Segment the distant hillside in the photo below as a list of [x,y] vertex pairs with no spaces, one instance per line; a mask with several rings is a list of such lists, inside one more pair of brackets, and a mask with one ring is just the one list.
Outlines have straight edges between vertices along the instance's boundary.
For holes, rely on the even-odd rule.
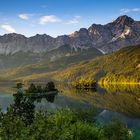
[[[75,56],[65,57],[64,58],[54,62],[48,63],[43,62],[43,63],[32,65],[28,65],[28,66],[15,69],[9,72],[7,77],[9,77],[12,79],[30,81],[40,81],[48,79],[52,79],[57,81],[68,82],[74,81],[82,78],[85,79],[93,79],[97,80],[101,82],[119,82],[123,83],[128,82],[140,82],[140,45],[138,46],[132,46],[122,49],[119,51],[112,54],[107,55],[92,59],[92,54],[90,58],[85,61],[78,61],[81,60],[80,58],[86,59],[82,56],[82,54]],[[90,54],[90,51],[87,53],[85,54]],[[89,57],[89,55],[85,55]],[[78,58],[74,57],[79,57],[79,60]]]
[[103,82],[127,82],[140,82],[140,45],[138,46],[133,46],[122,49],[119,51],[109,55],[103,56],[99,58],[88,61],[85,61],[77,65],[74,65],[62,71],[55,74],[53,78],[57,80],[70,81],[71,81],[82,78],[87,79],[87,78],[92,79],[99,80]]
[[[0,54],[0,70],[5,69],[13,68],[18,67],[22,67],[26,65],[39,63],[40,65],[40,62],[43,63],[45,62],[44,66],[47,63],[56,63],[53,61],[58,61],[56,60],[61,59],[61,61],[69,59],[70,56],[74,64],[75,61],[79,61],[90,58],[93,58],[97,56],[102,55],[101,51],[100,51],[95,48],[91,48],[83,50],[79,48],[79,49],[76,50],[71,48],[69,45],[64,45],[60,47],[52,50],[49,52],[38,53],[28,52],[22,52],[22,51],[14,53],[15,54],[7,54],[9,55]],[[73,60],[74,59],[76,60]],[[68,63],[69,65],[69,62]]]
[[[43,54],[39,56],[35,57],[31,57],[30,59],[26,56],[24,59],[22,56],[17,59],[17,63],[13,64],[18,66],[16,67],[11,67],[6,69],[0,70],[0,77],[1,79],[6,78],[11,79],[21,77],[27,76],[29,75],[29,76],[33,75],[38,74],[48,73],[64,69],[73,64],[77,64],[82,61],[92,59],[97,57],[103,55],[100,51],[95,48],[90,48],[86,50],[82,51],[84,50],[79,49],[76,51],[72,50],[67,46],[63,46],[59,48],[51,51],[50,53]],[[13,60],[9,59],[11,60],[7,59],[11,62]],[[34,64],[28,64],[32,62]],[[40,60],[38,59],[37,61],[37,58],[40,58]],[[24,64],[23,62],[25,62],[25,66]],[[21,66],[20,64],[21,61]],[[33,54],[32,56],[34,56]],[[35,62],[36,60],[36,64]],[[10,66],[10,63],[9,64]]]

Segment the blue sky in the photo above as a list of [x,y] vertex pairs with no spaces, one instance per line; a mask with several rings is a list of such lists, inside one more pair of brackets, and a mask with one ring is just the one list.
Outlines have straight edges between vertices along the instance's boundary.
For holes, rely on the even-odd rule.
[[0,35],[2,35],[6,33],[10,33],[14,32],[26,35],[27,36],[32,36],[38,33],[38,34],[42,34],[46,33],[47,34],[55,37],[59,35],[65,34],[69,34],[82,27],[88,27],[92,24],[94,23],[101,24],[105,24],[117,18],[118,16],[123,15],[127,15],[135,19],[136,20],[140,20],[140,0],[1,0],[0,9]]

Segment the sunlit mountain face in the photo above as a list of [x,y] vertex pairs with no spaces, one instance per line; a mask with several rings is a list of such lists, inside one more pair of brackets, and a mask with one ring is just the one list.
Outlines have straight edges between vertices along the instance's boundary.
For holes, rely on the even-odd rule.
[[65,45],[76,51],[79,49],[85,50],[89,48],[95,48],[102,52],[104,54],[113,52],[120,49],[121,48],[126,47],[124,46],[136,45],[140,43],[140,22],[136,21],[129,17],[125,15],[117,18],[116,20],[105,25],[92,24],[89,28],[82,28],[78,31],[76,31],[73,33],[69,35],[64,35],[54,38],[50,36],[45,34],[41,35],[38,34],[34,36],[28,38],[23,35],[14,33],[10,34],[6,34],[2,36],[0,36],[0,54],[8,55],[8,54],[12,55],[19,52],[26,52],[39,53],[48,52],[54,49],[56,49]]

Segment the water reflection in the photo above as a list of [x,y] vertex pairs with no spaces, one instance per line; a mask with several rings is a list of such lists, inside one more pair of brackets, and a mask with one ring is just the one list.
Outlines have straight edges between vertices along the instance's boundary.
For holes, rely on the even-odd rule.
[[23,93],[19,93],[13,94],[14,98],[14,102],[16,102],[17,99],[21,94],[23,99],[24,98],[26,101],[27,99],[33,102],[34,104],[34,102],[41,103],[42,99],[46,99],[47,102],[53,103],[55,99],[55,98],[58,94],[58,92],[51,92],[53,93],[40,94],[42,93],[36,94],[27,94],[27,95]]
[[104,89],[105,89],[107,93],[126,93],[135,94],[139,94],[140,92],[140,85],[136,84],[111,84],[113,85],[107,84],[103,84],[99,86]]
[[112,111],[121,113],[127,116],[140,118],[140,87],[137,85],[132,85],[132,88],[129,84],[128,87],[125,85],[108,85],[103,87],[98,86],[96,90],[93,91],[89,90],[88,91],[82,90],[73,89],[71,86],[65,86],[61,85],[60,84],[59,89],[63,91],[63,95],[68,97],[71,98],[92,104],[92,105],[102,109],[106,109]]
[[42,99],[47,99],[45,100],[51,103],[53,103],[55,99],[55,97],[59,94],[57,93],[52,93],[50,94],[42,95],[37,97],[35,96],[36,97],[32,96],[30,98],[35,102],[36,100],[37,103],[41,103]]
[[[75,89],[70,86],[63,83],[61,85],[59,82],[59,84],[55,86],[62,92],[57,95],[53,95],[38,97],[40,98],[32,97],[32,99],[37,109],[41,109],[39,108],[54,110],[58,108],[63,108],[67,107],[74,108],[83,108],[85,109],[90,107],[93,106],[97,107],[101,109],[104,109],[123,114],[123,115],[138,118],[140,118],[140,86],[138,85],[106,85],[98,86],[97,89],[84,89],[79,90]],[[9,86],[6,88],[6,86],[0,86],[3,88],[0,88],[0,89],[4,89],[5,87],[7,93],[7,89],[10,89],[9,90],[9,94],[5,94],[6,93],[2,90],[2,91],[0,95],[0,106],[4,111],[11,104],[13,103],[13,99],[10,88],[14,86],[12,85],[13,86]]]
[[118,121],[122,122],[128,126],[128,128],[135,128],[133,129],[138,128],[140,128],[140,119],[136,118],[134,118],[128,117],[116,112],[113,112],[108,110],[104,110],[96,116],[96,122],[103,123],[103,124],[107,124],[112,120],[120,120]]

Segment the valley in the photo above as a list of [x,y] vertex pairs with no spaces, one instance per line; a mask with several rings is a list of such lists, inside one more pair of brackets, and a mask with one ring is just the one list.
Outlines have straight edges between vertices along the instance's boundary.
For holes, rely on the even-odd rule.
[[92,79],[101,83],[126,83],[139,83],[140,79],[140,67],[139,69],[140,61],[140,46],[135,44],[140,44],[140,40],[139,36],[140,32],[140,22],[135,20],[125,15],[119,17],[115,20],[105,25],[98,25],[94,24],[87,29],[83,28],[77,31],[70,35],[58,36],[57,38],[53,38],[44,34],[45,35],[41,35],[37,34],[36,36],[28,38],[22,35],[16,34],[8,34],[0,37],[0,48],[2,45],[2,50],[0,56],[0,77],[1,81],[22,81],[27,82],[52,80],[62,82],[70,82],[82,79]]

